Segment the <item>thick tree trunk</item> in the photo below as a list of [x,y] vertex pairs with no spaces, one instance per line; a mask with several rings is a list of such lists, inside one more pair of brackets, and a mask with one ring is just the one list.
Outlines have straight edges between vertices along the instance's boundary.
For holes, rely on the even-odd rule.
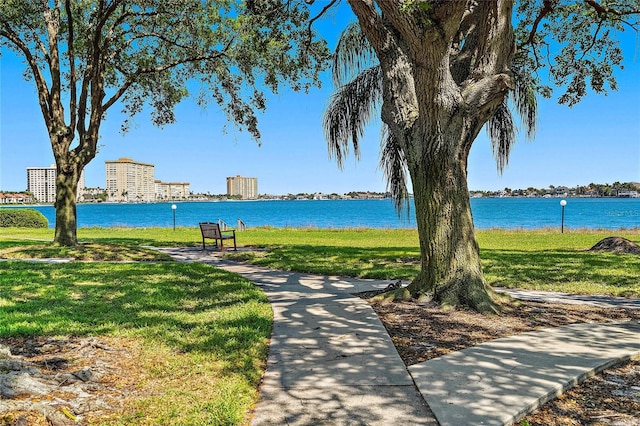
[[66,172],[58,166],[57,168],[55,209],[56,213],[54,243],[65,246],[72,246],[77,244],[77,222],[76,205],[77,187],[80,173],[77,171]]
[[479,247],[475,239],[474,229],[466,178],[466,160],[448,157],[442,158],[435,158],[427,164],[420,164],[410,170],[413,185],[416,214],[421,254],[421,271],[408,289],[413,297],[434,299],[444,307],[467,306],[481,312],[496,311],[497,306],[492,298],[491,291],[484,278],[480,261]]
[[391,293],[387,298],[412,296],[432,298],[445,306],[466,306],[479,311],[495,311],[497,307],[490,288],[484,280],[474,230],[466,179],[467,158],[472,144],[485,123],[493,116],[513,86],[509,67],[515,50],[513,29],[511,25],[513,1],[509,0],[413,2],[348,0],[358,19],[362,30],[373,48],[380,63],[383,79],[383,95],[381,116],[405,157],[412,182],[421,254],[421,272],[407,289]]

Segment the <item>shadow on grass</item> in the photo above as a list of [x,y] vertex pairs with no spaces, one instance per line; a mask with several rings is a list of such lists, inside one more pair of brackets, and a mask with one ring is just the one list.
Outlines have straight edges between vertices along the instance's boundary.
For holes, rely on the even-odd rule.
[[250,282],[238,276],[201,264],[153,264],[73,263],[52,265],[10,261],[4,263],[0,273],[0,336],[61,335],[117,335],[143,337],[149,341],[162,343],[179,352],[207,354],[221,360],[229,370],[249,375],[254,384],[258,382],[260,373],[255,366],[246,371],[248,360],[265,357],[272,323],[270,307],[263,293]]
[[640,256],[623,254],[595,253],[584,251],[556,250],[538,251],[490,250],[482,250],[481,256],[485,275],[491,285],[515,288],[550,290],[581,294],[602,294],[631,297],[640,297]]
[[267,254],[260,254],[248,260],[244,254],[244,259],[253,264],[281,270],[291,270],[308,273],[314,273],[326,275],[340,275],[364,278],[387,279],[412,279],[419,270],[419,251],[413,248],[401,247],[382,247],[378,248],[364,247],[348,247],[301,245],[281,245],[277,246],[269,246]]
[[[631,297],[640,297],[640,256],[571,250],[538,250],[534,251],[482,249],[481,254],[483,269],[488,282],[493,286],[557,291],[581,294],[601,294]],[[338,275],[364,278],[412,280],[418,273],[420,266],[418,248],[386,247],[375,248],[302,245],[279,245],[269,247],[266,253],[243,253],[241,260],[269,268],[327,275]]]
[[143,261],[152,262],[173,261],[171,257],[150,249],[132,245],[118,245],[103,243],[95,243],[81,243],[75,246],[57,246],[51,243],[41,244],[20,244],[0,246],[0,258],[11,259],[69,259],[85,261]]
[[93,242],[94,243],[129,246],[141,246],[164,247],[175,247],[194,246],[198,246],[202,244],[201,239],[193,239],[193,241],[186,242],[180,238],[159,240],[153,237],[148,238],[142,237],[132,236],[130,237],[121,237],[87,238],[82,240]]

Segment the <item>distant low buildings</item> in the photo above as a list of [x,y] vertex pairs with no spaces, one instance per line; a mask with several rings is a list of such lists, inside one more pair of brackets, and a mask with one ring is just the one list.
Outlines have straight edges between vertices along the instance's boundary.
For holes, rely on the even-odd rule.
[[[27,167],[27,191],[31,193],[34,200],[41,203],[54,203],[56,195],[56,173],[57,175],[55,164],[48,167]],[[77,201],[82,201],[82,195],[84,192],[85,185],[84,180],[84,170],[80,176],[77,191]]]
[[227,196],[239,196],[243,199],[258,199],[258,183],[257,178],[247,177],[243,177],[239,175],[233,177],[226,177],[227,185]]
[[36,202],[31,195],[27,193],[20,193],[10,192],[8,193],[0,193],[0,204],[23,204]]
[[175,182],[163,182],[159,180],[155,180],[155,191],[157,200],[170,200],[187,199],[190,195],[190,184],[187,182],[183,183]]

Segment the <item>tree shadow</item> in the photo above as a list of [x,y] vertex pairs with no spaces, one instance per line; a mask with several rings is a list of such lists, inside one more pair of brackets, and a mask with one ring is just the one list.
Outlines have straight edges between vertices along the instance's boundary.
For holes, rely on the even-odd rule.
[[7,265],[11,271],[0,271],[0,286],[4,303],[1,317],[0,336],[77,335],[124,335],[143,338],[166,345],[179,353],[204,354],[222,362],[226,370],[248,375],[253,384],[257,383],[261,370],[257,364],[245,369],[255,358],[264,359],[271,326],[271,312],[264,296],[252,283],[236,275],[203,264],[83,263],[76,262],[59,265],[9,261]]
[[640,297],[640,255],[616,254],[561,250],[533,251],[495,250],[482,250],[482,262],[485,275],[491,285],[512,288],[548,289],[551,282],[558,292],[564,285],[569,293],[580,293],[581,286],[589,286],[591,292],[600,288],[600,293],[631,297]]

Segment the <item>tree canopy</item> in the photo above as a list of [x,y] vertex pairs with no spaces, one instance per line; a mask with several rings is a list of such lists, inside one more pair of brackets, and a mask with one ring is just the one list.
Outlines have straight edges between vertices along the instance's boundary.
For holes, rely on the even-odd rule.
[[233,0],[202,1],[180,0],[1,0],[0,5],[0,45],[22,57],[26,66],[25,76],[36,86],[39,104],[50,139],[57,170],[56,195],[56,242],[67,245],[76,243],[76,224],[75,201],[78,179],[82,170],[96,155],[101,123],[107,111],[118,104],[127,117],[122,126],[126,132],[131,118],[148,108],[154,124],[165,125],[175,121],[174,107],[189,94],[189,87],[199,87],[195,97],[201,106],[214,102],[225,112],[229,121],[248,132],[259,142],[260,136],[255,112],[266,108],[264,90],[277,91],[284,85],[300,91],[319,84],[319,72],[324,68],[328,54],[325,41],[318,39],[308,23],[311,18],[306,4],[296,1],[275,2],[264,0],[239,1]]
[[202,105],[215,101],[232,121],[259,138],[255,111],[265,109],[264,88],[276,92],[284,83],[298,91],[319,84],[318,73],[325,66],[326,46],[306,25],[310,18],[308,9],[293,2],[250,1],[245,4],[231,0],[201,2],[192,0],[144,1],[116,0],[86,1],[57,0],[3,0],[0,4],[0,43],[23,57],[27,68],[25,75],[35,82],[46,122],[59,102],[68,102],[67,111],[70,131],[80,132],[86,129],[93,109],[104,112],[117,103],[129,117],[139,113],[146,107],[151,107],[153,122],[161,126],[175,121],[173,107],[189,94],[187,82],[198,82],[199,92],[194,94]]

